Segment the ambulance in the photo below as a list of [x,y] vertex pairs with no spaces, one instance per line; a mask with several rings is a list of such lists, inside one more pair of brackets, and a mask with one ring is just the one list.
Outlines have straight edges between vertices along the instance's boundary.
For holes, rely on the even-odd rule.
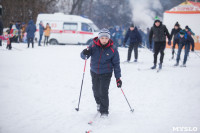
[[[39,23],[42,21],[45,28],[48,22],[51,27],[51,33],[49,39],[49,43],[54,45],[57,44],[86,44],[87,42],[91,42],[91,38],[92,39],[98,35],[99,30],[98,28],[90,19],[75,15],[66,15],[62,13],[56,13],[52,14],[39,14],[37,18],[36,24],[37,30],[35,36],[35,40],[38,41],[39,41]],[[44,41],[44,35],[43,33],[42,42]]]

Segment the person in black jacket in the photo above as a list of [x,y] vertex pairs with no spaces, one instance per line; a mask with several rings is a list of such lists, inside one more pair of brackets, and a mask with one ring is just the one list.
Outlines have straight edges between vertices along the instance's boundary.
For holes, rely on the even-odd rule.
[[176,61],[177,61],[175,65],[173,66],[178,66],[179,64],[180,57],[181,53],[183,47],[185,47],[185,53],[183,63],[183,65],[181,66],[186,67],[186,63],[187,59],[190,49],[190,44],[193,45],[194,45],[194,41],[190,34],[189,34],[186,32],[182,30],[181,29],[180,33],[175,36],[175,38],[177,41],[179,45],[177,57]]
[[82,51],[81,54],[81,58],[84,59],[91,57],[91,62],[90,66],[92,81],[92,87],[95,100],[97,104],[97,111],[100,111],[102,117],[108,116],[109,112],[108,111],[109,105],[109,101],[108,92],[113,70],[115,75],[117,86],[119,89],[122,85],[122,81],[120,80],[121,74],[120,61],[119,54],[117,49],[114,45],[112,40],[110,38],[110,34],[109,30],[104,28],[99,33],[97,38],[96,36],[93,40],[94,43],[87,48]]
[[[0,16],[0,36],[3,35],[3,24]],[[2,40],[0,38],[0,46],[2,46]]]
[[140,34],[137,28],[138,27],[133,26],[135,25],[133,24],[132,23],[129,29],[126,34],[124,41],[124,45],[123,43],[124,47],[129,37],[130,39],[130,44],[128,49],[128,53],[127,62],[129,62],[131,58],[132,51],[134,48],[134,52],[135,58],[134,62],[137,62],[138,56],[138,48],[139,44],[143,43],[142,42],[142,39]]
[[158,20],[155,20],[154,24],[150,31],[149,38],[150,50],[152,47],[152,38],[153,36],[154,44],[154,63],[153,67],[150,68],[152,69],[156,69],[157,63],[157,56],[160,51],[161,56],[160,57],[159,69],[162,69],[162,65],[164,57],[164,50],[166,46],[166,35],[168,38],[169,42],[171,42],[170,36],[168,30],[165,25],[163,25],[161,21],[157,19]]
[[[174,57],[175,49],[176,43],[178,46],[178,43],[176,39],[175,41],[175,36],[179,33],[181,29],[179,24],[177,21],[174,27],[171,32],[170,38],[172,39],[173,37],[173,41],[172,54],[172,60]],[[172,42],[168,43],[171,44],[171,43]]]

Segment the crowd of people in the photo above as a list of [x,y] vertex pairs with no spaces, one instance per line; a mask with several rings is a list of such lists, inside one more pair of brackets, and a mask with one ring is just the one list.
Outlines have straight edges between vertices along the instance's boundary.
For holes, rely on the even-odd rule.
[[[111,35],[111,39],[114,41],[114,45],[118,47],[124,47],[123,43],[125,38],[128,27],[123,25],[124,26],[120,26],[116,25],[117,26],[113,26],[108,28]],[[149,46],[148,40],[149,28],[147,28],[147,32],[146,32],[139,27],[137,27],[137,29],[140,34],[142,38],[141,37],[142,41],[142,44],[147,46],[148,48]],[[127,47],[127,45],[124,46]],[[129,40],[128,41],[129,43]]]
[[[6,31],[7,38],[7,49],[10,50],[12,49],[12,42],[19,43],[27,43],[27,47],[29,48],[30,44],[32,44],[32,48],[34,48],[34,40],[36,29],[36,27],[33,20],[31,20],[27,23],[29,24],[23,23],[25,22],[17,21],[18,22],[11,21],[9,27]],[[48,39],[50,35],[51,29],[50,25],[47,22],[46,27],[45,27],[42,22],[40,22],[39,27],[40,37],[39,41],[38,46],[41,46],[41,42],[43,34],[44,32],[45,37],[44,46],[47,45],[48,45]],[[3,25],[1,19],[0,22],[0,35],[3,35]],[[2,46],[2,40],[4,39],[0,39],[0,46]]]
[[[185,53],[183,62],[182,66],[186,66],[187,57],[188,57],[190,50],[194,52],[194,40],[192,37],[194,34],[190,28],[188,27],[190,26],[185,26],[185,30],[180,28],[180,23],[176,22],[170,34],[166,26],[162,24],[162,22],[158,19],[156,19],[153,25],[149,31],[149,33],[147,28],[148,42],[149,43],[143,43],[143,39],[144,35],[142,36],[141,32],[139,32],[138,28],[132,24],[131,25],[126,34],[124,40],[123,44],[125,47],[126,41],[127,43],[128,37],[130,39],[128,51],[127,62],[130,62],[132,50],[134,49],[134,55],[135,59],[134,62],[137,62],[138,56],[138,47],[142,45],[143,44],[143,48],[144,47],[148,48],[153,51],[154,55],[154,62],[153,60],[154,65],[150,68],[152,69],[156,69],[157,65],[157,57],[160,52],[160,56],[159,69],[162,69],[162,65],[164,57],[164,51],[166,47],[166,42],[168,41],[168,44],[171,48],[171,41],[173,41],[172,52],[172,60],[174,57],[176,44],[178,46],[177,59],[176,57],[177,64],[176,62],[175,66],[179,66],[180,55],[183,48],[184,46],[185,48]],[[168,40],[166,40],[167,36]],[[145,40],[147,40],[146,37]]]
[[[93,38],[93,44],[88,47],[81,52],[81,58],[85,60],[91,58],[90,70],[91,74],[93,95],[97,105],[97,111],[101,113],[101,117],[107,117],[109,113],[109,87],[113,70],[116,79],[116,83],[118,88],[122,87],[121,73],[119,53],[117,48],[120,41],[125,47],[128,39],[130,40],[129,43],[128,54],[126,62],[130,62],[132,50],[134,49],[135,61],[133,62],[137,62],[138,56],[138,49],[139,45],[142,45],[142,36],[137,27],[132,23],[128,29],[124,34],[124,39],[122,35],[121,37],[122,31],[117,26],[115,32],[111,32],[107,29],[103,29],[99,31],[98,37]],[[178,44],[178,51],[176,59],[176,64],[173,66],[178,66],[179,64],[181,51],[185,46],[185,53],[182,66],[186,67],[187,58],[191,47],[191,51],[194,51],[194,41],[191,35],[194,34],[191,29],[187,26],[183,29],[181,29],[179,23],[177,22],[171,32],[171,35],[168,31],[167,27],[158,19],[156,19],[153,25],[149,31],[149,49],[152,50],[153,48],[153,66],[149,69],[156,69],[157,65],[157,57],[160,52],[160,59],[158,71],[162,70],[162,66],[164,57],[164,51],[166,47],[166,41],[171,47],[171,42],[173,39],[172,54],[172,58],[174,58],[175,49],[175,45]],[[154,46],[151,44],[154,43]]]

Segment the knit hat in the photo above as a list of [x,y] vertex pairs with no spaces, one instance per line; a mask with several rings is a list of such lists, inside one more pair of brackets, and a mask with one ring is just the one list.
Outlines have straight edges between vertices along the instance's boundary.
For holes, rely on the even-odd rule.
[[178,33],[180,33],[180,35],[185,35],[185,31],[182,30]]
[[162,22],[159,20],[155,20],[155,24],[157,22]]
[[131,27],[135,27],[133,22],[130,26]]
[[189,28],[188,24],[185,28],[185,29],[189,29]]
[[153,19],[155,19],[155,22],[153,23],[160,22],[161,22],[159,17],[157,16]]
[[177,21],[175,25],[175,26],[180,27],[179,23]]
[[108,29],[104,28],[102,29],[101,29],[98,35],[99,40],[101,37],[108,37],[110,40],[110,33]]

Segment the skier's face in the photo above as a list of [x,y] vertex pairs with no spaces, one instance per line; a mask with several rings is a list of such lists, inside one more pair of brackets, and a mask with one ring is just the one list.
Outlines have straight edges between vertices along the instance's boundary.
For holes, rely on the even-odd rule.
[[134,27],[130,27],[130,30],[133,31],[134,29]]
[[180,35],[181,38],[185,37],[183,36],[185,35]]
[[177,30],[178,28],[178,26],[173,27]]
[[108,43],[109,39],[108,37],[102,37],[101,36],[100,41],[102,45],[106,45]]
[[156,22],[155,24],[158,28],[160,26],[160,22]]

